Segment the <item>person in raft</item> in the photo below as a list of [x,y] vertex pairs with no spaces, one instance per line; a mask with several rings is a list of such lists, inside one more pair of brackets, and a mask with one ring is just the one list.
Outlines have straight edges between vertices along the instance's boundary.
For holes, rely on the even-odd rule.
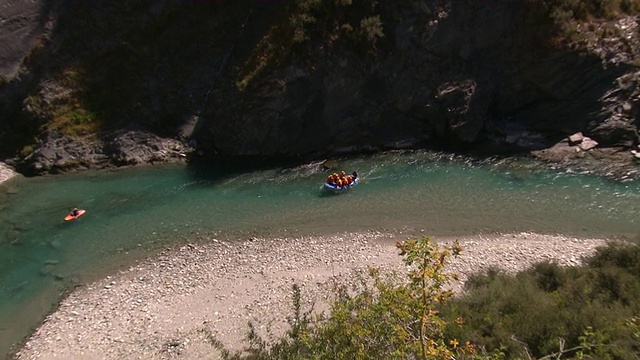
[[337,173],[333,173],[329,175],[326,181],[327,183],[331,185],[336,186],[338,181],[338,175]]
[[341,188],[350,186],[354,183],[353,182],[357,176],[357,173],[354,171],[355,176],[351,175],[346,176],[348,175],[343,171],[339,174],[335,173],[331,174],[327,177],[326,183],[330,184],[330,185],[339,187]]
[[343,183],[343,186],[351,186],[353,183],[355,179],[356,176],[357,178],[357,174],[354,170],[355,178],[352,174],[348,175],[343,171],[342,170],[340,177]]

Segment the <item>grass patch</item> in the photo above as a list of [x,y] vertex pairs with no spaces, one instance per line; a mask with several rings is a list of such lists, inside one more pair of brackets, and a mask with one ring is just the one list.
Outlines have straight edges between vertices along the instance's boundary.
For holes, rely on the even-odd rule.
[[73,104],[60,107],[56,109],[54,116],[51,121],[46,124],[46,128],[59,130],[61,134],[76,137],[84,137],[94,135],[100,132],[102,126],[96,115],[90,111],[85,109],[80,106],[74,106]]
[[[87,106],[85,99],[85,86],[86,78],[82,68],[76,66],[64,69],[58,76],[53,78],[46,89],[41,90],[38,94],[28,96],[24,103],[39,124],[39,131],[46,130],[57,130],[60,134],[76,137],[83,137],[95,135],[101,131],[102,125],[100,117]],[[46,92],[49,98],[45,100],[42,94]]]

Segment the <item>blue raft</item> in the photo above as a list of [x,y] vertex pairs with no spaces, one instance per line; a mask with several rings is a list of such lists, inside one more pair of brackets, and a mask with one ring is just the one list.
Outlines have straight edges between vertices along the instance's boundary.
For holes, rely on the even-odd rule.
[[335,193],[338,193],[346,191],[359,184],[361,178],[357,177],[356,177],[352,183],[348,185],[344,186],[340,186],[332,185],[326,182],[324,184],[324,189],[331,191]]

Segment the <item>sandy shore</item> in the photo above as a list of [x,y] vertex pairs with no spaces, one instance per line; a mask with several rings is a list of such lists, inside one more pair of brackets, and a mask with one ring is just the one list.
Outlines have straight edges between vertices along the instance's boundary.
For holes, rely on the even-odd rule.
[[[263,333],[269,326],[276,335],[285,330],[285,317],[290,314],[290,290],[293,283],[300,284],[307,304],[314,302],[322,307],[335,277],[341,282],[353,273],[371,266],[388,269],[405,270],[394,246],[395,240],[406,240],[405,235],[370,232],[353,234],[337,234],[332,236],[277,239],[254,238],[241,243],[232,243],[212,239],[210,244],[184,246],[173,251],[168,250],[125,271],[80,288],[70,294],[34,333],[17,354],[19,359],[217,359],[217,354],[207,342],[203,331],[210,331],[230,349],[241,349],[249,320],[253,321]],[[563,265],[574,265],[606,241],[601,239],[582,239],[525,233],[499,236],[475,236],[459,238],[464,250],[463,255],[451,265],[451,270],[468,275],[489,266],[498,266],[508,271],[520,270],[537,261],[552,259]],[[452,239],[436,239],[442,243]]]

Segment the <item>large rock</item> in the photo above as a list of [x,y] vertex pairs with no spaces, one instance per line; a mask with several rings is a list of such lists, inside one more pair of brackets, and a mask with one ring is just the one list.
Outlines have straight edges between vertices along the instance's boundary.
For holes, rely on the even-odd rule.
[[613,84],[600,99],[602,109],[596,118],[592,120],[588,130],[591,137],[597,140],[602,146],[618,146],[630,148],[638,144],[640,140],[640,135],[638,132],[638,120],[640,113],[638,107],[638,100],[640,97],[640,72],[634,71],[625,74],[617,78]]
[[2,162],[0,162],[0,183],[1,183],[17,175],[17,173],[10,167],[6,164]]
[[61,135],[55,131],[47,131],[39,147],[22,161],[18,166],[23,173],[30,175],[50,173],[58,173],[91,168],[102,168],[114,166],[126,166],[155,163],[181,162],[185,161],[191,149],[178,140],[163,138],[148,133],[137,131],[125,131],[114,133],[110,139],[98,140],[87,138],[80,139]]
[[49,9],[51,2],[43,0],[19,1],[3,1],[0,5],[0,49],[0,78],[11,79],[17,74],[23,59],[32,49],[51,24]]
[[638,132],[638,128],[634,123],[636,119],[631,119],[609,118],[598,125],[590,131],[591,136],[601,144],[607,146],[614,147],[616,146],[630,148],[637,144],[640,138]]
[[119,165],[135,165],[151,163],[162,163],[182,161],[186,160],[187,154],[191,151],[182,142],[172,139],[162,138],[149,133],[136,131],[125,131],[115,134],[111,140],[106,143],[104,148],[106,155],[110,157],[112,163]]
[[101,144],[94,140],[83,140],[61,135],[56,131],[50,130],[45,132],[39,146],[22,161],[17,166],[23,174],[31,175],[49,173],[60,173],[72,170],[102,167],[107,163],[107,157],[101,153]]

